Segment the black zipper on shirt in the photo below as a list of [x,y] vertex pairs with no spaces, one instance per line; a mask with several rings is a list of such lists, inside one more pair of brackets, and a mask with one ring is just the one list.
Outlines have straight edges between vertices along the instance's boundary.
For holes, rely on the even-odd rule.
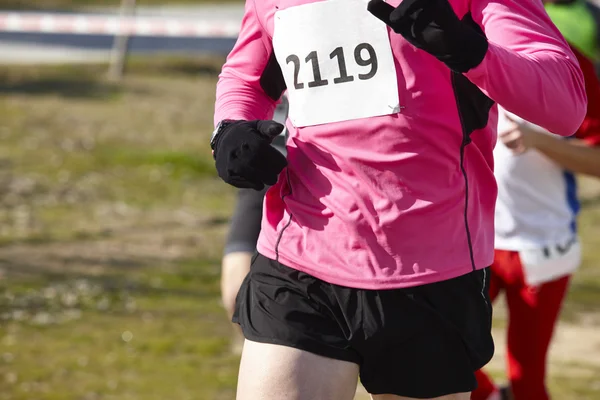
[[[289,216],[289,220],[281,230],[278,236],[275,247],[275,251],[276,257],[275,261],[279,263],[279,245],[282,238],[283,234],[285,231],[290,225],[292,221],[293,215],[290,211]],[[289,176],[289,170],[286,168],[285,172],[286,174],[287,185],[289,189],[288,193],[283,194],[281,198],[284,204],[285,204],[285,198],[290,195],[292,194],[292,189]]]
[[[471,235],[468,218],[469,200],[469,184],[468,175],[464,165],[465,151],[466,147],[471,143],[471,140],[469,134],[465,132],[462,114],[459,109],[459,117],[461,121],[461,125],[463,130],[463,138],[460,149],[460,168],[463,176],[465,187],[464,221],[471,263],[472,269],[474,271],[476,270],[476,266],[474,258],[474,254]],[[454,80],[454,73],[453,75],[453,82]],[[455,95],[456,97],[456,90]]]
[[[451,80],[461,126],[462,134],[462,141],[460,147],[460,168],[463,176],[465,188],[464,223],[471,264],[473,270],[477,270],[474,258],[474,253],[471,233],[468,219],[469,201],[469,181],[467,172],[465,166],[465,151],[468,145],[472,143],[471,135],[474,131],[484,129],[488,123],[489,112],[495,102],[488,97],[475,85],[462,74],[451,71]],[[463,17],[462,22],[472,27],[478,32],[484,36],[484,33],[480,26],[474,21],[471,14],[468,13]]]

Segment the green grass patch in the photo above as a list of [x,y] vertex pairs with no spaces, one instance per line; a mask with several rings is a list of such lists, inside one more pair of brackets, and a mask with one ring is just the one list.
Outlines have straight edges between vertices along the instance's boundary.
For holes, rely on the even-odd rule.
[[186,176],[193,177],[203,177],[216,175],[214,164],[211,160],[194,153],[189,153],[173,151],[168,151],[152,150],[147,152],[136,149],[112,148],[99,149],[97,162],[107,167],[118,166],[123,166],[132,168],[141,167],[157,167],[169,172],[169,178],[179,179]]
[[229,354],[229,330],[218,301],[218,272],[216,260],[184,261],[125,272],[114,272],[101,276],[74,276],[59,273],[24,277],[10,283],[0,281],[0,383],[2,399],[24,399],[123,398],[142,399],[187,398],[231,398],[235,385],[237,359]]
[[[234,399],[238,359],[228,352],[231,327],[222,310],[219,295],[219,265],[226,225],[233,206],[235,191],[217,179],[209,146],[216,77],[222,59],[133,58],[128,65],[128,74],[120,84],[105,80],[106,66],[0,67],[0,290],[0,400],[95,400]],[[600,294],[600,205],[592,195],[585,205],[580,221],[585,250],[584,265],[575,277],[563,318],[576,322],[582,313],[596,313]],[[549,383],[557,399],[598,399],[599,393],[596,367],[581,364],[585,374],[574,376],[555,370]]]

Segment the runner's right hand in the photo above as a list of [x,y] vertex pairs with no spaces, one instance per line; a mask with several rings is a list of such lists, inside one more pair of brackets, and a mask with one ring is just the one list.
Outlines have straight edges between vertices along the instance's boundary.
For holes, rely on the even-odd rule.
[[220,177],[227,183],[239,188],[250,188],[261,191],[265,185],[272,185],[276,183],[279,174],[287,165],[286,158],[270,144],[283,130],[285,126],[275,121],[264,121],[260,120],[248,121],[240,120],[227,123],[215,138],[213,151],[217,171]]

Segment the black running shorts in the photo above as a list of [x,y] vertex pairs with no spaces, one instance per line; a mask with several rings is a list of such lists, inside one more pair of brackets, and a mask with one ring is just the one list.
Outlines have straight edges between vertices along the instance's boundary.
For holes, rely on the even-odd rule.
[[344,287],[325,282],[258,254],[254,257],[251,269],[238,294],[233,321],[240,324],[247,340],[289,346],[327,357],[357,363],[360,367],[360,380],[370,394],[393,394],[407,397],[427,399],[460,392],[469,392],[477,388],[474,372],[484,366],[492,358],[494,347],[491,332],[492,309],[488,295],[489,275],[488,269],[480,270],[446,281],[410,288],[387,290],[367,290]]

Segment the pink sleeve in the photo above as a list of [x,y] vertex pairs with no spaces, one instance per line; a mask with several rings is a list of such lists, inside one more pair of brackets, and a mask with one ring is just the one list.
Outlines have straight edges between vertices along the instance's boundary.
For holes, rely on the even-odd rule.
[[472,0],[471,10],[473,19],[484,31],[490,43],[488,53],[481,64],[464,75],[505,109],[558,135],[568,136],[577,131],[585,116],[587,105],[583,75],[574,55],[560,33],[551,21],[540,0]]
[[223,119],[240,119],[244,120],[263,119],[271,119],[278,100],[270,98],[263,88],[265,79],[274,79],[274,74],[264,75],[273,53],[271,38],[267,34],[259,19],[256,9],[255,0],[246,0],[245,11],[239,35],[233,50],[229,54],[220,74],[216,91],[216,99],[214,120],[215,126]]

